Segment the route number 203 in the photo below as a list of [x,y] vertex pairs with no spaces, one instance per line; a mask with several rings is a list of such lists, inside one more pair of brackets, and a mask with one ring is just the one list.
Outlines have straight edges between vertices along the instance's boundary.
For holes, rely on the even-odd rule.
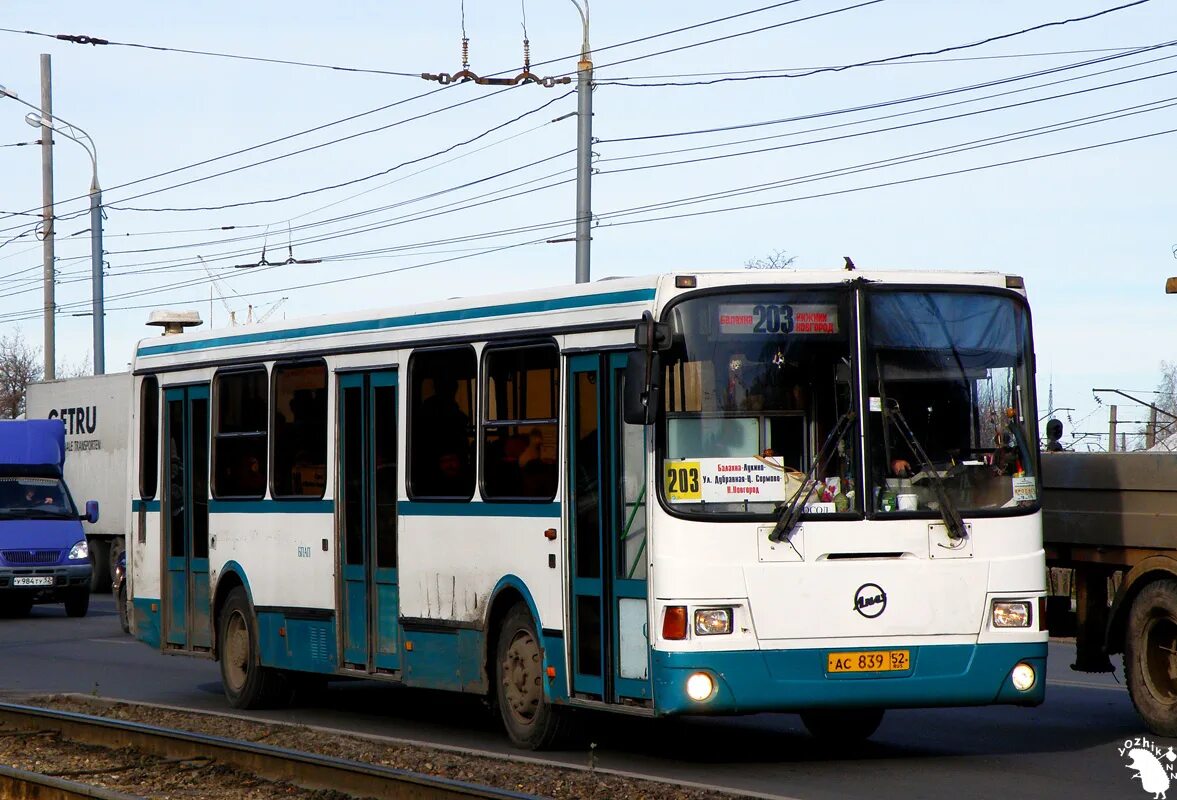
[[789,334],[794,330],[794,318],[793,309],[791,305],[759,304],[752,308],[754,320],[753,327],[753,333],[780,333]]
[[664,478],[666,495],[670,502],[696,501],[701,500],[701,485],[700,470],[698,462],[673,461],[666,463]]

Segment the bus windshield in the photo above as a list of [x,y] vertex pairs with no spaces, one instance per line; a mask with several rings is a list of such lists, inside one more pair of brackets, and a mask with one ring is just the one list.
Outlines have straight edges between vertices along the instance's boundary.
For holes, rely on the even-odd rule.
[[853,483],[857,465],[855,426],[848,426],[842,440],[825,449],[829,456],[806,481],[806,474],[840,419],[852,406],[850,287],[836,290],[778,289],[748,293],[690,297],[672,306],[665,317],[673,332],[673,348],[664,354],[663,414],[659,434],[662,498],[679,512],[733,515],[769,515],[805,490],[806,510],[832,513],[856,511]]
[[1037,507],[1035,426],[1029,322],[1023,301],[1013,295],[979,292],[887,290],[868,287],[865,304],[864,369],[866,380],[868,462],[871,510],[880,514],[911,512],[937,513],[946,498],[963,513]]

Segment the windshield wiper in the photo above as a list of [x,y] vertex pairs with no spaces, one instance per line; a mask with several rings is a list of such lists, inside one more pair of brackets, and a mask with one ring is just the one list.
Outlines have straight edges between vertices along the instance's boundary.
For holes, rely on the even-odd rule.
[[828,436],[805,475],[801,486],[788,503],[782,507],[777,523],[769,534],[768,539],[773,542],[788,541],[800,519],[804,506],[803,500],[808,494],[812,483],[819,469],[823,471],[832,457],[838,442],[849,428],[856,415],[853,409],[848,409],[839,419],[834,428]]
[[902,413],[896,400],[886,398],[883,403],[884,425],[894,424],[897,430],[904,438],[919,463],[921,469],[929,475],[938,503],[941,516],[945,524],[949,538],[953,540],[961,540],[967,537],[967,529],[955,504],[944,485],[940,475]]

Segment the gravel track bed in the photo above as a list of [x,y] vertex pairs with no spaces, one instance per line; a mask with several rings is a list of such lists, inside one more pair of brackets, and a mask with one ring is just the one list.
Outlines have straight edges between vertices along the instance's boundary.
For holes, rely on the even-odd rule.
[[[732,794],[625,777],[589,769],[583,770],[466,754],[420,746],[382,742],[358,736],[332,733],[296,725],[258,721],[72,696],[39,696],[14,701],[36,706],[136,722],[350,759],[563,800],[731,800]],[[282,783],[273,783],[207,762],[172,762],[128,750],[115,750],[62,741],[53,735],[0,735],[0,764],[153,798],[196,798],[216,796],[217,800],[269,800],[273,798],[296,798],[300,800],[346,800],[349,796],[336,792],[312,791]]]

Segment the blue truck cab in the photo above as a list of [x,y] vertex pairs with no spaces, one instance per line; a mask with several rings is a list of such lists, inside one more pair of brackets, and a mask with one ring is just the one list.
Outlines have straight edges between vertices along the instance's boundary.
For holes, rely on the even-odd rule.
[[65,427],[60,419],[0,421],[0,616],[26,616],[34,603],[64,603],[67,616],[84,617],[89,605],[91,566],[81,520],[98,521],[98,505],[96,501],[87,502],[84,515],[79,513],[63,479],[65,452]]

